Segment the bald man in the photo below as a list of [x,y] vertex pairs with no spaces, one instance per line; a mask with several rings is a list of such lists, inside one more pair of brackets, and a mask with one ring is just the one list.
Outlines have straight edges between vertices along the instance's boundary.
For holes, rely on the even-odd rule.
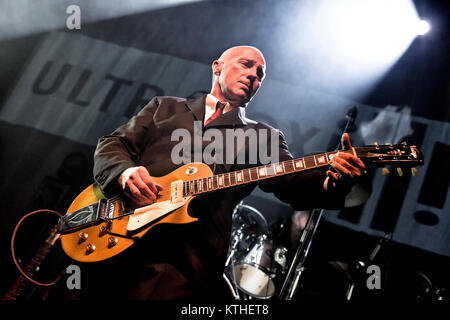
[[[269,134],[258,138],[257,145],[246,142],[242,150],[227,147],[226,141],[222,140],[223,153],[235,160],[227,162],[207,163],[215,174],[240,170],[262,164],[261,158],[255,163],[236,161],[238,152],[243,153],[248,161],[250,149],[256,146],[277,146],[278,161],[292,159],[283,135],[280,131],[265,124],[248,119],[245,115],[245,108],[260,87],[265,77],[266,65],[263,54],[256,48],[249,46],[238,46],[226,50],[212,65],[213,82],[210,94],[191,100],[174,97],[155,97],[129,122],[112,133],[100,139],[94,157],[94,178],[106,196],[124,193],[137,207],[153,203],[162,189],[152,178],[168,174],[181,165],[174,162],[172,152],[178,142],[172,140],[172,133],[178,129],[186,130],[193,138],[196,134],[194,123],[200,124],[203,135],[213,129],[223,133],[224,140],[226,130],[266,130]],[[173,225],[161,224],[155,227],[133,246],[115,258],[96,264],[83,273],[86,291],[93,297],[106,291],[116,297],[130,299],[172,299],[195,298],[203,299],[231,297],[222,278],[231,232],[233,210],[240,201],[250,194],[257,184],[236,188],[226,189],[195,198],[189,205],[189,215],[198,218],[197,222],[186,225]],[[262,190],[273,193],[280,199],[298,210],[320,207],[337,207],[341,206],[354,178],[360,176],[364,165],[359,159],[349,154],[344,153],[334,157],[331,164],[337,172],[312,171],[302,175],[290,175],[258,184]],[[203,152],[210,142],[203,140],[201,150],[191,149],[191,163],[196,159],[196,152]],[[348,136],[343,136],[343,143],[346,148],[352,147]],[[115,274],[112,279],[104,275],[107,271]],[[270,140],[275,135],[276,140]],[[103,273],[101,277],[95,275]]]

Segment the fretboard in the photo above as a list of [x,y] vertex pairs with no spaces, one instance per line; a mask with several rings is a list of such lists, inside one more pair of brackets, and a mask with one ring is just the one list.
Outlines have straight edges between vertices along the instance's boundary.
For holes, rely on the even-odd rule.
[[[55,225],[50,231],[49,236],[33,257],[29,262],[23,271],[29,276],[33,275],[52,248],[55,242],[60,236],[57,232],[58,225]],[[2,300],[16,300],[21,293],[24,287],[28,284],[28,280],[21,274],[19,277],[3,298]]]
[[[27,265],[24,271],[27,275],[32,276],[36,270],[40,265],[47,255],[51,248],[51,246],[49,243],[45,242],[40,248]],[[28,280],[26,280],[24,276],[21,275],[12,286],[2,300],[16,300],[22,291],[24,287],[28,284]]]
[[[281,162],[259,166],[221,174],[184,182],[183,193],[184,197],[202,194],[218,190],[255,182],[280,176],[302,171],[310,170],[328,165],[332,157],[337,151],[313,155],[301,158],[286,160]],[[339,151],[344,152],[353,153],[353,150]]]

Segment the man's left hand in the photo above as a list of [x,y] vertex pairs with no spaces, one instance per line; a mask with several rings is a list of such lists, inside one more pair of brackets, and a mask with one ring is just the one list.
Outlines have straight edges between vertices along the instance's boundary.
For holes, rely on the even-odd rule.
[[[337,171],[335,172],[328,170],[327,173],[327,177],[324,182],[324,190],[328,191],[330,185],[334,188],[338,187],[342,183],[346,185],[353,185],[357,178],[361,176],[365,168],[364,163],[357,157],[353,153],[339,152],[334,155],[334,156],[330,161],[330,165]],[[348,133],[344,133],[341,138],[343,150],[348,150],[352,148],[352,147]]]

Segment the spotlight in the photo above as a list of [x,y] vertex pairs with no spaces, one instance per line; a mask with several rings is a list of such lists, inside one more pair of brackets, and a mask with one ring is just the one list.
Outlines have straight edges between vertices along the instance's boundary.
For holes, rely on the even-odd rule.
[[417,35],[419,35],[421,36],[425,34],[430,30],[430,26],[428,22],[424,20],[419,20],[417,23],[416,29]]

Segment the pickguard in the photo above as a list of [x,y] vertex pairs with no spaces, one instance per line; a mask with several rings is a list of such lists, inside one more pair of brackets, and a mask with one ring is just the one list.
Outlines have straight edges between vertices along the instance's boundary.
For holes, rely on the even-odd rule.
[[129,220],[127,226],[127,231],[134,231],[154,221],[175,210],[183,206],[192,197],[185,197],[181,201],[173,202],[169,200],[158,202],[138,209],[139,212],[129,216]]

